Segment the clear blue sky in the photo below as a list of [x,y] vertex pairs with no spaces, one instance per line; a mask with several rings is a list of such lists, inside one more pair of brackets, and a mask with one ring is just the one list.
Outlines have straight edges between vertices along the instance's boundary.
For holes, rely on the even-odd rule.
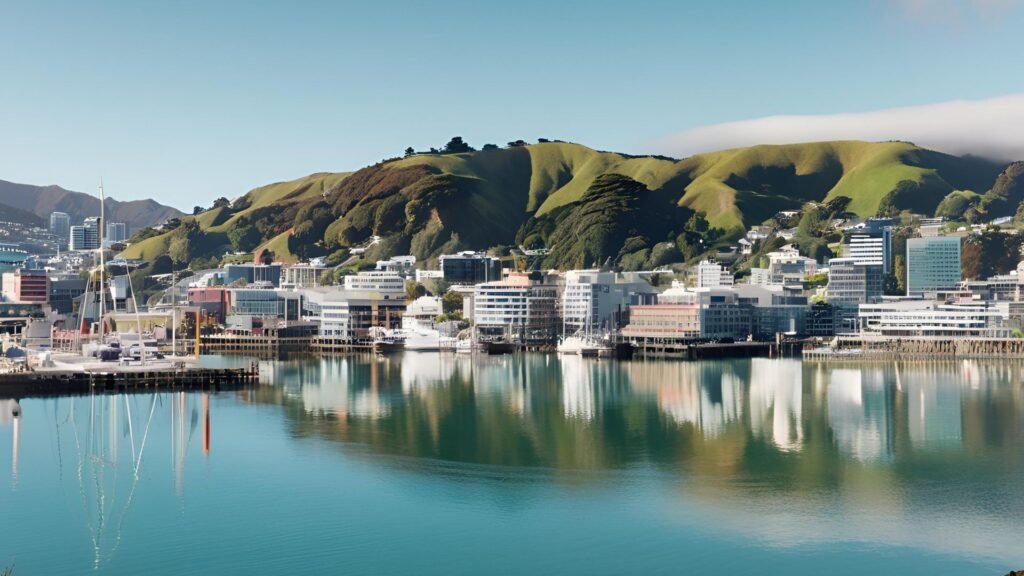
[[566,139],[603,149],[643,153],[661,136],[702,125],[769,115],[857,111],[1023,92],[1024,10],[1012,0],[919,0],[642,2],[638,1],[278,2],[149,1],[61,2],[0,0],[0,179],[93,191],[101,174],[111,195],[120,198],[152,197],[186,210],[220,196],[234,197],[255,186],[315,172],[352,170],[412,147],[441,146],[451,135],[462,135],[473,145],[542,137]]

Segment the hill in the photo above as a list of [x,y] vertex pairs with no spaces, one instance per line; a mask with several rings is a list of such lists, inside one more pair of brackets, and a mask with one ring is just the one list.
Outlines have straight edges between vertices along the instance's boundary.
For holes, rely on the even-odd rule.
[[[253,190],[230,206],[202,214],[187,231],[198,245],[227,245],[226,226],[242,227],[250,242],[234,242],[235,248],[270,243],[276,255],[287,249],[289,259],[315,253],[341,253],[376,234],[383,238],[368,258],[408,252],[423,260],[449,251],[521,244],[553,248],[547,265],[565,267],[603,263],[641,267],[692,256],[716,242],[737,238],[749,227],[769,219],[781,209],[798,209],[807,202],[849,197],[848,210],[865,217],[884,209],[907,209],[930,214],[953,189],[987,190],[1004,167],[979,158],[950,156],[902,142],[839,141],[777,146],[764,145],[702,154],[680,160],[597,151],[578,144],[555,142],[452,154],[420,154],[379,163],[350,174],[317,175]],[[152,257],[171,239],[155,237],[125,254],[135,257]]]
[[[79,224],[87,217],[99,215],[99,201],[96,196],[67,190],[58,186],[38,186],[14,183],[0,180],[0,203],[34,214],[48,222],[50,212],[57,211],[68,213],[73,224]],[[119,201],[109,197],[104,200],[107,220],[113,222],[124,222],[132,230],[160,224],[170,218],[183,216],[180,211],[152,200]]]
[[41,227],[47,225],[49,221],[44,221],[44,219],[30,212],[4,204],[0,203],[0,222],[16,222],[24,225]]

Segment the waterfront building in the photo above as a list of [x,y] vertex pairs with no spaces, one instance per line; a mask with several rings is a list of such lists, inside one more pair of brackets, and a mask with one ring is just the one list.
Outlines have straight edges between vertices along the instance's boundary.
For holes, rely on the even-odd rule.
[[57,314],[72,314],[74,307],[74,302],[85,292],[87,280],[79,275],[72,273],[50,273],[48,303]]
[[84,225],[79,226],[70,226],[68,246],[69,250],[74,251],[85,251],[94,250],[99,247],[99,237],[97,228]]
[[1021,283],[1023,278],[1017,269],[1008,274],[993,276],[985,280],[965,280],[962,284],[963,290],[971,292],[976,297],[981,300],[1004,301],[1019,301],[1021,297]]
[[614,273],[595,270],[574,270],[564,273],[565,282],[561,297],[561,313],[565,334],[572,334],[578,331],[596,331],[619,328],[622,317],[630,303],[630,286],[625,284],[618,284]]
[[890,273],[892,261],[892,232],[894,220],[890,218],[871,218],[846,230],[846,241],[843,247],[844,257],[852,259],[856,264],[873,264],[882,266],[883,275]]
[[556,337],[558,327],[557,314],[558,292],[556,287],[548,282],[541,274],[536,272],[531,274],[515,273],[500,281],[476,284],[473,294],[473,319],[480,335],[496,337],[505,336],[526,344],[536,344],[550,342]]
[[311,264],[298,264],[282,268],[282,273],[281,288],[311,288],[319,286],[324,272],[332,269],[322,265]]
[[189,287],[187,291],[187,300],[189,307],[200,310],[203,316],[208,318],[215,319],[218,324],[224,324],[227,315],[229,306],[228,301],[228,289],[223,287]]
[[122,243],[128,240],[126,224],[121,222],[111,222],[106,225],[106,234],[104,240],[106,244]]
[[834,258],[829,261],[828,301],[834,305],[855,305],[880,301],[883,294],[884,277],[882,264],[869,259],[851,257],[849,258]]
[[439,265],[444,279],[448,284],[463,285],[470,285],[498,281],[502,279],[501,260],[483,253],[464,251],[453,255],[443,255],[439,257]]
[[325,287],[312,290],[304,290],[303,317],[319,324],[319,334],[325,337],[349,340],[363,340],[368,338],[370,329],[374,327],[383,327],[387,329],[396,329],[400,327],[407,303],[402,299],[384,298],[378,290],[372,292]]
[[384,300],[405,299],[405,279],[396,272],[372,270],[374,271],[363,271],[353,275],[344,276],[344,289],[351,291],[357,291],[379,293]]
[[286,322],[296,322],[302,319],[302,303],[303,293],[289,290],[280,290],[253,288],[227,288],[228,317],[224,320],[228,325],[237,324],[238,317],[257,317],[268,319],[284,320]]
[[5,272],[2,276],[2,292],[6,301],[14,303],[47,303],[49,295],[49,278],[45,270],[31,270],[22,268],[11,272]]
[[734,283],[733,275],[729,273],[727,268],[715,262],[707,260],[702,260],[696,268],[697,272],[697,281],[696,286],[699,288],[710,288],[724,286],[732,286]]
[[282,266],[278,263],[265,264],[247,263],[240,264],[228,264],[224,267],[225,271],[225,276],[224,280],[227,285],[232,285],[236,283],[243,283],[247,285],[256,284],[268,284],[275,287],[279,287],[281,282]]
[[907,295],[921,295],[927,292],[954,290],[961,284],[961,251],[960,238],[953,236],[937,236],[935,237],[911,238],[907,240]]
[[997,307],[988,303],[954,304],[921,300],[906,300],[902,301],[860,305],[858,313],[861,334],[865,336],[877,336],[889,338],[922,337],[960,338],[969,337],[1000,338],[1010,336],[1010,329],[1004,315]]
[[67,213],[61,212],[52,212],[49,221],[49,229],[50,233],[59,238],[68,239],[70,232],[70,217]]

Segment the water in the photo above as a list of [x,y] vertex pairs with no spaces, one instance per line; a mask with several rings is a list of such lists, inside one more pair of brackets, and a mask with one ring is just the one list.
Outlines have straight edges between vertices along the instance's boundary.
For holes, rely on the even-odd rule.
[[16,574],[534,574],[677,574],[681,573],[836,574],[1001,574],[1024,567],[1024,392],[1021,363],[952,362],[927,366],[822,367],[785,359],[706,362],[610,362],[537,355],[485,358],[409,354],[388,359],[350,358],[272,364],[271,386],[239,393],[136,395],[23,400],[18,421],[0,400],[0,568],[13,562]]

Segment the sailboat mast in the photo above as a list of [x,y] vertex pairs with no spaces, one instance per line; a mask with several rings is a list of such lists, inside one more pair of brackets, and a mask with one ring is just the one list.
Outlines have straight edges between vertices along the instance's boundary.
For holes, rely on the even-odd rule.
[[104,244],[104,230],[106,223],[105,218],[104,193],[102,177],[101,176],[99,187],[100,211],[100,219],[97,232],[98,236],[100,259],[100,275],[99,282],[100,306],[99,323],[100,343],[103,343],[105,330],[104,326],[105,304],[105,287],[104,282],[105,260],[103,242]]

